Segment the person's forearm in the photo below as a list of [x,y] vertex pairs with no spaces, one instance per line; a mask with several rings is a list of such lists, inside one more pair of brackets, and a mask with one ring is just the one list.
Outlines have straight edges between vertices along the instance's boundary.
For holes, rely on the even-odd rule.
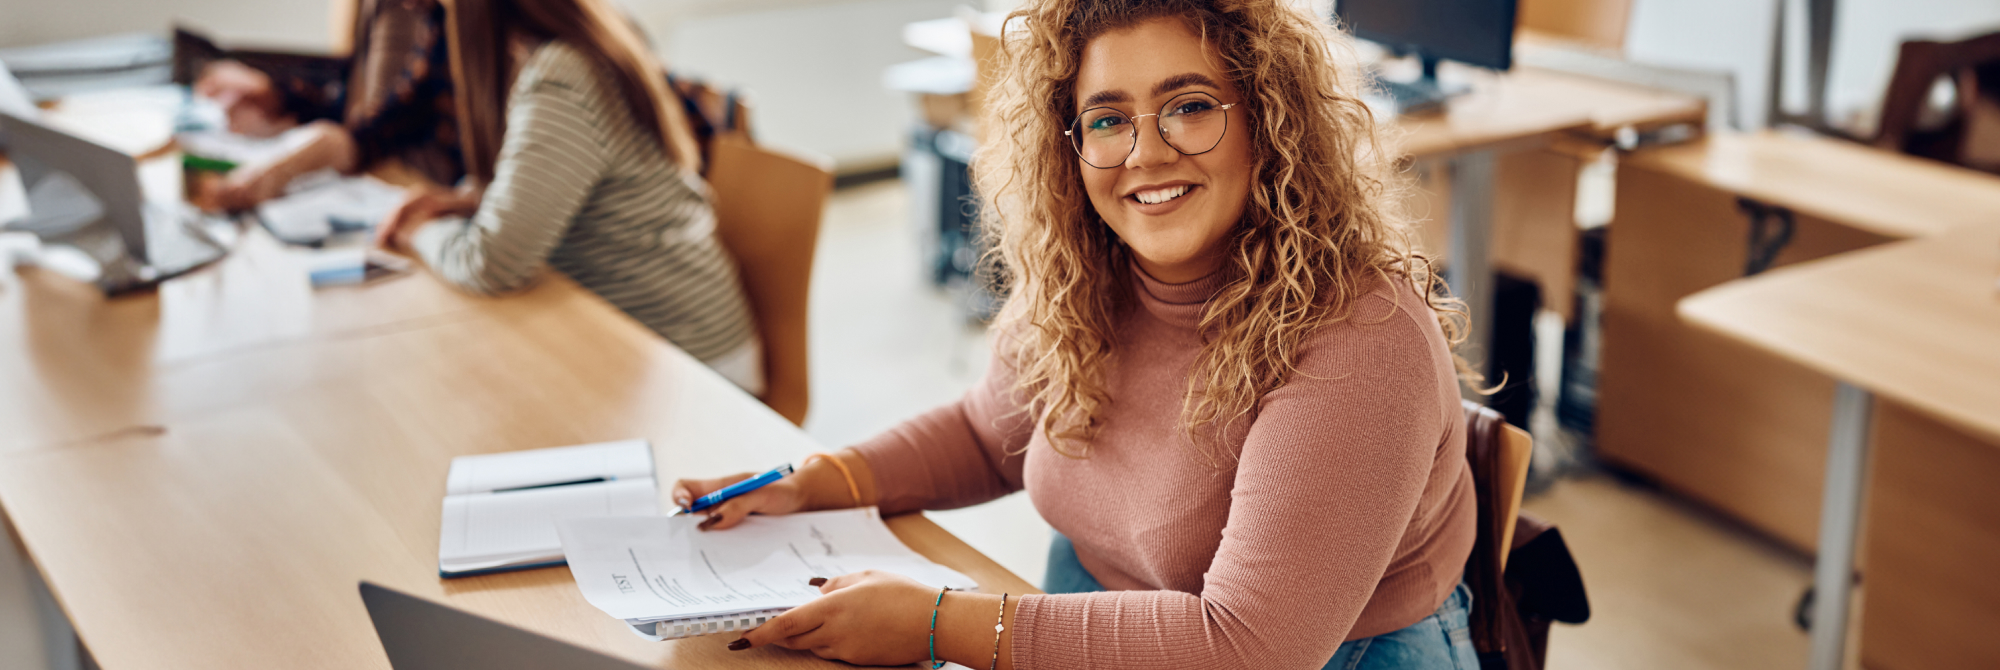
[[804,509],[809,510],[841,509],[874,505],[877,498],[874,478],[865,458],[849,447],[832,455],[844,465],[854,481],[854,490],[848,487],[848,478],[836,466],[821,459],[814,459],[803,467],[798,475],[807,494]]
[[311,124],[306,131],[311,133],[310,139],[279,160],[272,168],[273,173],[287,183],[299,176],[326,168],[331,168],[343,174],[351,173],[357,168],[358,152],[351,137],[339,125],[321,121]]
[[[1019,602],[1017,593],[1006,598],[1004,620],[1000,618],[1002,596],[994,594],[948,593],[939,607],[935,638],[937,658],[973,669],[993,667],[999,670],[1012,670],[1011,639],[1014,633],[1014,614]],[[995,623],[1004,623],[1005,629],[996,634]],[[999,657],[995,663],[996,644]]]

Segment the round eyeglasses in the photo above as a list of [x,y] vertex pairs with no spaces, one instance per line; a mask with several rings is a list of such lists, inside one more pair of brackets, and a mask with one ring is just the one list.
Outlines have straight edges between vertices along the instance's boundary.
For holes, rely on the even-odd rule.
[[1156,116],[1156,127],[1165,143],[1183,155],[1199,155],[1214,149],[1226,132],[1228,124],[1226,111],[1240,103],[1224,104],[1206,93],[1192,92],[1173,97],[1157,113],[1129,116],[1112,107],[1094,107],[1079,114],[1065,133],[1081,159],[1094,168],[1109,169],[1123,164],[1136,147],[1138,133],[1136,125],[1139,118]]

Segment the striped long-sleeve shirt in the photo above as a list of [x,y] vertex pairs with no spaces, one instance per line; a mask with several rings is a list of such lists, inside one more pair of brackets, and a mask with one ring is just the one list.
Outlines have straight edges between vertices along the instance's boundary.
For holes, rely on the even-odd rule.
[[545,264],[564,273],[697,358],[711,363],[753,344],[756,332],[733,262],[714,237],[715,221],[706,186],[697,175],[670,162],[658,140],[635,121],[609,79],[588,57],[565,44],[552,41],[538,48],[520,70],[508,98],[506,129],[493,180],[472,219],[442,220],[420,230],[412,241],[416,252],[445,280],[469,291],[491,294],[523,288]]

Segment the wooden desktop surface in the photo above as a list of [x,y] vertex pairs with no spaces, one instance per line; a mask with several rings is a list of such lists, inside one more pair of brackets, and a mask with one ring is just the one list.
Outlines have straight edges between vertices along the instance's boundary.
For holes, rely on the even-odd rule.
[[1994,444],[2000,444],[2000,346],[2000,220],[1969,226],[1935,236],[1892,244],[1786,268],[1712,288],[1680,301],[1678,311],[1685,321],[1868,390]]
[[1491,148],[1527,148],[1557,133],[1576,133],[1607,139],[1620,129],[1630,127],[1642,131],[1677,123],[1703,124],[1706,114],[1705,101],[1692,96],[1534,68],[1520,67],[1504,74],[1479,79],[1473,91],[1450,100],[1443,111],[1397,117],[1390,127],[1400,138],[1403,154],[1415,158],[1443,157]]
[[1967,225],[1993,225],[2000,210],[2000,179],[1981,173],[1865,146],[1819,137],[1802,137],[1778,130],[1753,133],[1715,133],[1697,142],[1638,151],[1623,159],[1633,165],[1666,173],[1867,232],[1898,239],[1931,235]]
[[[466,297],[421,273],[361,287],[302,291],[303,272],[255,232],[236,257],[143,294],[106,300],[89,287],[36,270],[0,276],[0,416],[10,430],[0,450],[0,505],[96,660],[106,668],[387,667],[355,587],[363,578],[654,667],[835,667],[808,654],[777,650],[729,653],[727,635],[665,643],[645,642],[583,600],[563,567],[447,581],[435,575],[444,475],[453,456],[639,437],[652,440],[662,480],[769,468],[821,449],[782,418],[595,296],[556,275],[523,294],[501,299]],[[1026,593],[1032,587],[919,515],[890,519],[890,526],[911,548],[973,577],[987,590]]]

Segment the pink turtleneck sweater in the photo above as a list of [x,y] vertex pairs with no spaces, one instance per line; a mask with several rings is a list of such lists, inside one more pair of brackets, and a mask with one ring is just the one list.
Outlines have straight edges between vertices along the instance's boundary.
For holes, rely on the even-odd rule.
[[1227,435],[1215,466],[1176,430],[1189,369],[1201,346],[1196,327],[1205,301],[1221,287],[1217,278],[1170,286],[1135,271],[1136,306],[1121,317],[1101,430],[1083,460],[1059,455],[1014,403],[1013,374],[998,357],[985,380],[963,397],[857,446],[876,476],[883,512],[964,507],[1026,488],[1041,516],[1075,543],[1080,562],[1109,592],[1021,597],[1011,650],[1016,668],[1320,668],[1342,642],[1399,630],[1433,613],[1459,582],[1475,533],[1475,502],[1464,450],[1464,422],[1449,348],[1429,307],[1406,282],[1376,282],[1348,319],[1323,328],[1301,348],[1290,382],[1263,397],[1251,419]]

